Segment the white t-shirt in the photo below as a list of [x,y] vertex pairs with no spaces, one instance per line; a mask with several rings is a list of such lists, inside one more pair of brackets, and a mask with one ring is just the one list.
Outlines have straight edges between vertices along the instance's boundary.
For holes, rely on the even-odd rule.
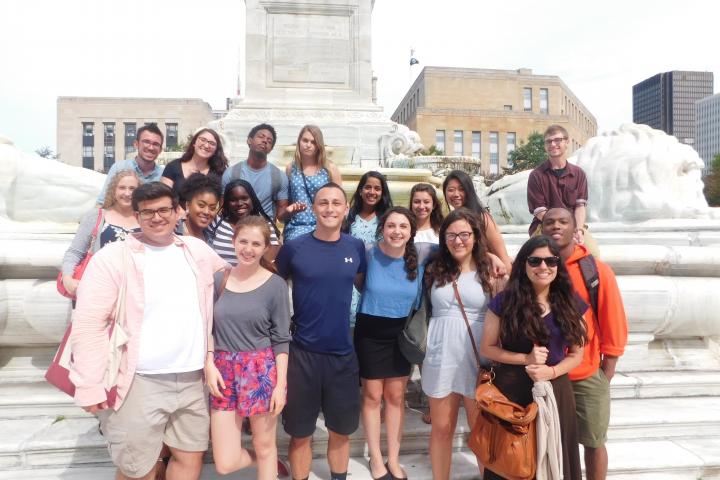
[[439,237],[433,228],[428,228],[430,229],[417,230],[414,239],[414,243],[426,243],[439,244]]
[[203,323],[200,308],[196,278],[186,259],[181,247],[174,244],[166,247],[157,247],[145,245],[144,287],[145,299],[143,319],[141,328],[139,354],[137,373],[154,374],[187,372],[202,369],[204,365],[205,349]]

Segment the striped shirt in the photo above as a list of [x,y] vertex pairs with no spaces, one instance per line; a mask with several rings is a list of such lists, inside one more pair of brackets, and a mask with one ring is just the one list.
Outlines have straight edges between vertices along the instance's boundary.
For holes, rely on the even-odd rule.
[[[209,229],[213,232],[209,244],[222,259],[234,266],[238,264],[234,246],[232,241],[233,233],[233,226],[228,220],[217,217]],[[268,226],[270,230],[270,244],[274,246],[279,244],[278,238],[272,225],[268,221]]]

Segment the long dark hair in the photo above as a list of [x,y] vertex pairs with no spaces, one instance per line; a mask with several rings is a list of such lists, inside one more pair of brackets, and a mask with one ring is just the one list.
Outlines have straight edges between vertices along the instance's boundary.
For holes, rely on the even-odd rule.
[[389,209],[393,207],[392,201],[388,185],[384,175],[376,171],[367,171],[361,178],[358,183],[356,190],[351,199],[349,209],[348,217],[343,228],[343,232],[348,233],[357,216],[362,209],[363,203],[361,193],[365,185],[370,177],[378,179],[380,182],[382,191],[380,199],[373,209],[377,217],[381,217]]
[[493,221],[487,209],[481,203],[478,196],[471,178],[466,172],[459,170],[452,170],[447,176],[443,182],[442,188],[446,203],[450,209],[450,202],[448,201],[446,192],[448,185],[451,180],[458,180],[465,193],[465,198],[463,207],[467,208],[477,214],[484,233],[486,229],[487,218]]
[[[520,249],[515,259],[505,291],[500,326],[500,337],[501,341],[516,337],[521,333],[536,344],[547,345],[549,338],[549,331],[542,318],[542,310],[537,300],[533,286],[526,272],[526,263],[529,256],[539,248],[547,247],[553,255],[560,257],[560,250],[552,239],[543,234],[529,239]],[[578,309],[578,298],[575,294],[564,263],[560,260],[557,270],[557,275],[550,285],[549,299],[550,307],[566,341],[573,345],[584,345],[587,340],[585,323]]]
[[433,285],[440,287],[457,279],[460,273],[460,266],[449,251],[445,235],[447,230],[453,223],[463,220],[469,224],[473,233],[472,245],[473,243],[472,258],[476,268],[476,278],[481,284],[484,291],[489,294],[493,291],[490,283],[491,275],[491,264],[487,257],[488,249],[484,232],[481,228],[481,223],[478,215],[468,209],[462,207],[452,211],[444,220],[439,233],[439,249],[426,270],[425,280],[427,289]]
[[414,195],[419,192],[424,192],[429,194],[433,203],[433,207],[430,216],[430,224],[436,235],[439,231],[443,221],[442,206],[438,199],[435,187],[426,183],[418,183],[413,186],[410,192],[409,206],[408,208],[412,211]]
[[389,216],[394,213],[402,215],[406,217],[410,225],[410,237],[405,247],[405,251],[403,256],[404,262],[404,268],[407,273],[408,280],[416,280],[418,273],[418,255],[417,250],[414,244],[414,239],[417,229],[415,215],[407,208],[400,206],[396,206],[385,212],[378,222],[376,237],[379,237]]
[[280,238],[281,233],[279,231],[275,223],[264,210],[261,203],[252,186],[249,182],[243,179],[234,179],[227,184],[224,191],[223,200],[223,204],[221,212],[221,219],[228,220],[232,216],[229,210],[229,202],[227,201],[233,189],[237,187],[241,187],[245,189],[250,198],[252,207],[249,215],[259,216],[263,218],[272,225],[276,235]]
[[216,175],[221,176],[228,166],[228,161],[224,153],[222,142],[218,133],[212,129],[208,128],[203,128],[194,134],[189,143],[184,153],[180,158],[180,162],[186,162],[191,159],[195,152],[195,143],[200,135],[206,132],[210,133],[214,138],[217,145],[214,153],[210,158],[208,162],[209,167],[209,171]]

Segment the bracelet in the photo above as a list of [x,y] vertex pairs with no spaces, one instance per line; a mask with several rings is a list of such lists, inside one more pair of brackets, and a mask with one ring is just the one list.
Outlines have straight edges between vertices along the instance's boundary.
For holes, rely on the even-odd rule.
[[208,353],[213,353],[216,351],[212,350],[208,350],[207,353],[210,354]]
[[554,366],[551,366],[551,367],[553,374],[552,380],[553,379],[555,379],[557,377]]

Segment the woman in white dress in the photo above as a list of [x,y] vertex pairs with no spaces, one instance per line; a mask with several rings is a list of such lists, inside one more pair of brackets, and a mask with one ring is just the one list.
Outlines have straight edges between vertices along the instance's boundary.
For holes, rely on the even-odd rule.
[[428,396],[432,423],[430,442],[430,456],[434,480],[446,480],[450,478],[452,442],[455,431],[460,403],[465,407],[469,426],[473,425],[478,413],[474,397],[478,368],[473,350],[473,345],[455,293],[456,284],[475,342],[479,342],[488,301],[502,286],[502,280],[493,277],[491,262],[487,254],[488,249],[479,218],[474,212],[462,207],[452,211],[445,219],[439,233],[439,251],[436,257],[427,267],[425,281],[430,293],[431,315],[428,334],[426,355],[422,367],[422,385],[424,393]]

